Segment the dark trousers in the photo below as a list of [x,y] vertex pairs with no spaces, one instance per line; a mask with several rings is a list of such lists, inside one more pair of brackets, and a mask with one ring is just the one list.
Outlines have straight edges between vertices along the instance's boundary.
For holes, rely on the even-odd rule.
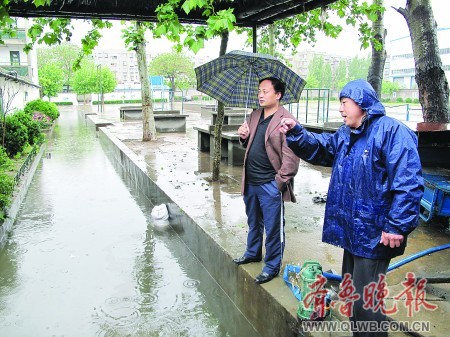
[[[386,316],[379,310],[374,312],[371,308],[367,309],[363,309],[364,301],[364,287],[372,282],[378,283],[380,273],[381,274],[386,275],[390,260],[391,259],[384,259],[380,260],[370,259],[355,256],[344,250],[344,253],[342,267],[342,274],[343,278],[346,273],[350,274],[355,289],[355,293],[360,295],[360,299],[354,302],[353,313],[350,319],[353,323],[359,321],[376,321],[381,328],[380,322],[386,321]],[[353,331],[353,337],[387,337],[388,335],[387,331],[383,332],[363,332]]]
[[278,189],[275,180],[261,185],[246,185],[244,195],[244,203],[245,203],[249,229],[247,240],[247,246],[245,256],[251,258],[260,259],[262,256],[262,249],[264,229],[266,232],[266,237],[265,246],[266,252],[264,260],[265,264],[263,271],[269,274],[274,275],[278,274],[281,268],[285,237],[284,228],[284,205],[281,192]]

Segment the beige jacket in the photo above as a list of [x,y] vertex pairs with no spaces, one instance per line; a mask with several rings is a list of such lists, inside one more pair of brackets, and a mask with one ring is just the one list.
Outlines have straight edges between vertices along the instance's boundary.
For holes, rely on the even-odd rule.
[[[283,194],[283,201],[296,201],[293,189],[294,177],[297,173],[300,160],[287,145],[285,135],[279,131],[280,122],[282,118],[289,118],[296,119],[284,107],[280,106],[273,116],[267,128],[265,138],[265,146],[268,157],[273,167],[277,173],[275,179],[279,189]],[[244,194],[245,184],[245,165],[248,151],[251,145],[262,113],[262,108],[254,111],[247,117],[247,122],[249,129],[249,136],[246,140],[241,139],[241,144],[246,148],[242,178],[241,193]]]

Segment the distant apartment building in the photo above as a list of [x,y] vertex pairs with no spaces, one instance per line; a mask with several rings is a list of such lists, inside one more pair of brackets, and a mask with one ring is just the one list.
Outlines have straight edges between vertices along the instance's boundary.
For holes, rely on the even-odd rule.
[[306,79],[308,75],[308,68],[310,63],[315,56],[319,56],[323,57],[324,63],[330,64],[333,74],[342,59],[348,59],[344,57],[339,55],[328,54],[324,52],[318,52],[311,50],[306,50],[304,51],[299,51],[294,55],[287,60],[292,64],[292,69],[299,75],[303,78]]
[[2,113],[7,112],[11,110],[23,108],[28,101],[39,98],[38,71],[36,54],[34,49],[27,54],[22,50],[28,41],[26,34],[28,26],[28,20],[23,18],[16,18],[17,33],[16,36],[11,36],[3,35],[2,38],[5,44],[0,46],[0,89],[1,109]]
[[[415,65],[410,35],[396,39],[390,41],[389,70],[389,80],[400,85],[401,88],[408,89],[417,89],[417,85],[415,79]],[[440,55],[444,72],[449,80],[450,72],[450,28],[441,28],[437,30],[437,36]]]
[[[106,66],[114,73],[119,87],[124,87],[135,88],[140,87],[140,82],[136,51],[129,51],[125,49],[103,49],[92,52],[95,64],[99,65]],[[147,54],[147,60],[150,61],[152,56],[151,54]]]

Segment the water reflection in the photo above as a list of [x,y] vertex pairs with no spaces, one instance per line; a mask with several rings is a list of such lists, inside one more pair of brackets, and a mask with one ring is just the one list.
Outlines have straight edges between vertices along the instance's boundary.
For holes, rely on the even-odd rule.
[[135,183],[113,165],[101,147],[92,127],[88,127],[83,115],[70,108],[64,108],[48,150],[52,155],[42,160],[6,245],[0,252],[0,330],[2,336],[154,336],[257,336],[257,334],[203,267],[171,228],[154,227],[149,216],[154,203],[140,193]]

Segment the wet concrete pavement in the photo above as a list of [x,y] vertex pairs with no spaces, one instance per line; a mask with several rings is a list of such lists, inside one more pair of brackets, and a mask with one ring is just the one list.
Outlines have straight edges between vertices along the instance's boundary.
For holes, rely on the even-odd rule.
[[[142,142],[142,122],[119,122],[118,117],[119,111],[113,107],[107,107],[107,111],[100,115],[88,115],[87,118],[95,125],[108,121],[113,123],[101,129],[109,138],[115,138],[125,145],[135,156],[140,165],[144,166],[148,176],[166,193],[169,198],[226,252],[226,257],[223,262],[230,271],[239,274],[244,273],[248,288],[258,292],[264,291],[270,300],[276,302],[295,320],[298,303],[284,282],[281,276],[264,285],[255,285],[253,279],[261,271],[262,262],[238,267],[233,265],[232,258],[240,256],[245,249],[247,229],[244,205],[240,192],[240,182],[242,167],[228,166],[224,161],[221,166],[221,182],[210,182],[212,161],[208,154],[199,152],[197,144],[197,133],[192,126],[209,124],[210,120],[202,118],[196,105],[184,105],[185,112],[189,114],[186,133],[159,134],[156,142]],[[313,203],[313,197],[326,193],[330,176],[330,168],[316,167],[302,161],[295,182],[296,203],[286,203],[286,246],[283,269],[285,264],[301,265],[305,260],[315,260],[320,262],[324,270],[330,270],[340,273],[342,250],[321,242],[324,203]],[[428,284],[426,301],[436,305],[438,310],[430,311],[423,307],[412,317],[408,317],[404,303],[398,302],[399,311],[391,318],[398,321],[430,320],[432,324],[431,331],[417,334],[419,336],[447,336],[446,331],[450,326],[446,318],[450,312],[449,293],[450,288],[448,283]],[[404,287],[401,282],[405,280],[406,272],[414,272],[417,277],[448,278],[450,274],[450,252],[445,250],[413,261],[389,273],[388,278],[390,303],[393,297],[401,292]],[[432,222],[428,224],[421,222],[418,228],[410,235],[405,255],[391,262],[394,262],[428,248],[450,243],[450,235],[445,226]],[[337,319],[344,319],[336,309],[332,314]],[[345,334],[331,333],[326,336],[345,336]],[[403,333],[391,333],[390,336],[399,336]]]

